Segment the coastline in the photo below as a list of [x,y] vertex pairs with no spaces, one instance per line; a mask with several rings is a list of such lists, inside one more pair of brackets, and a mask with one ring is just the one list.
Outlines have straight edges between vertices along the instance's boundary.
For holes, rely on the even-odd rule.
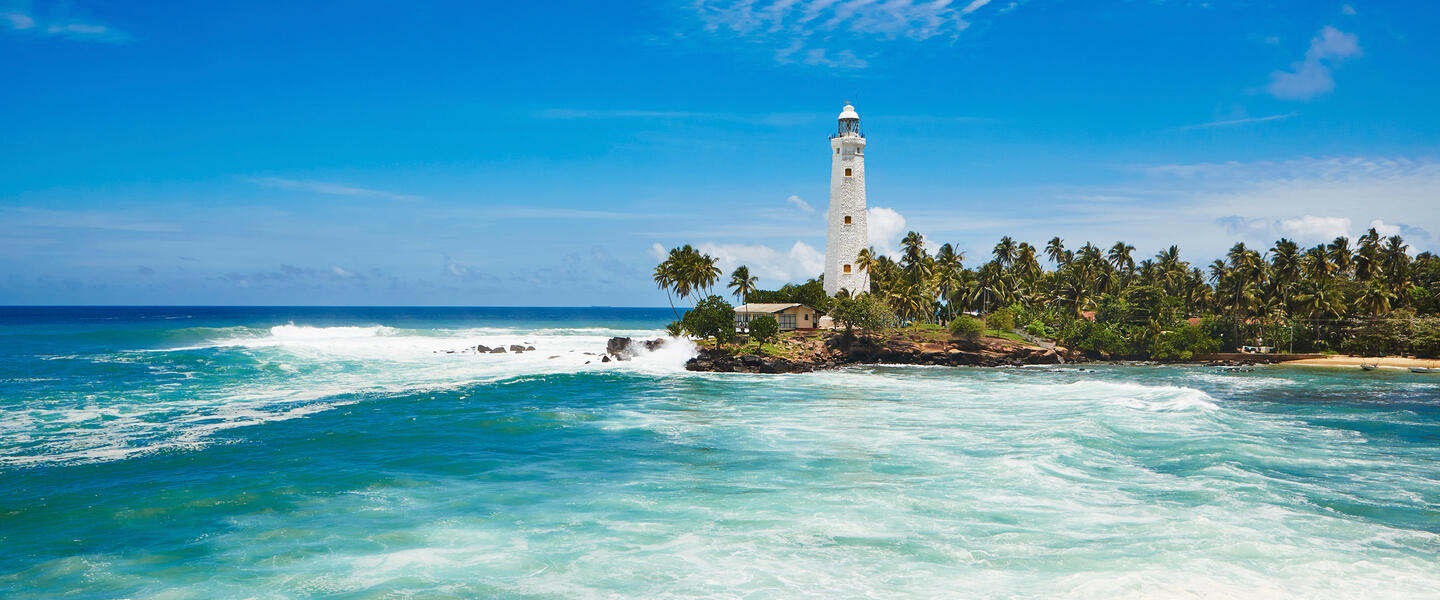
[[1282,362],[1277,364],[1292,366],[1343,368],[1357,368],[1363,365],[1377,365],[1382,368],[1399,369],[1408,369],[1413,367],[1432,368],[1440,368],[1440,359],[1424,359],[1404,357],[1364,357],[1349,355],[1335,355],[1322,358],[1309,358]]
[[942,331],[893,331],[881,336],[862,336],[848,337],[839,332],[814,330],[787,333],[763,346],[753,344],[724,347],[702,346],[695,357],[686,362],[685,369],[692,371],[770,373],[800,373],[859,364],[884,364],[950,366],[1010,366],[1044,364],[1050,365],[1089,362],[1081,353],[1061,347],[1052,348],[995,337],[987,337],[972,341],[957,339]]

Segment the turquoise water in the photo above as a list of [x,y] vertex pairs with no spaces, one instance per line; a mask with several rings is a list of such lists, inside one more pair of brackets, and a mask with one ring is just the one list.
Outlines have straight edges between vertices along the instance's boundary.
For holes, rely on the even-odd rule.
[[[683,344],[624,363],[599,363],[594,356],[609,335],[658,335],[670,309],[0,309],[0,598],[164,598],[1440,598],[1440,376],[1272,367],[1237,373],[1202,367],[1135,367],[975,369],[869,367],[791,376],[687,373]],[[538,351],[521,355],[445,354],[476,344],[532,343]]]

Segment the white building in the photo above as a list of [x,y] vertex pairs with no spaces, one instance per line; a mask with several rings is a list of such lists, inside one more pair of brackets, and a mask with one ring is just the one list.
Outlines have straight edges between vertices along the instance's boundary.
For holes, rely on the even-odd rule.
[[832,165],[824,280],[824,291],[832,297],[844,288],[854,294],[869,292],[869,272],[860,270],[855,264],[858,253],[868,246],[866,215],[864,152],[866,141],[860,130],[858,113],[847,103],[838,117],[838,132],[830,137]]

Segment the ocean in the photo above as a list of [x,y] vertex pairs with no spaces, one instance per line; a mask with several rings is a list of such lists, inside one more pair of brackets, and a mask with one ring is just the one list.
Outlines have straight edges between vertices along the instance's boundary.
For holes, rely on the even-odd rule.
[[[692,347],[683,341],[627,362],[599,362],[607,337],[661,337],[671,309],[566,308],[0,308],[0,598],[518,598],[1440,598],[1440,376],[1393,371],[1097,365],[1007,368],[858,367],[798,375],[708,374],[683,371]],[[476,345],[534,345],[523,355],[464,352]]]

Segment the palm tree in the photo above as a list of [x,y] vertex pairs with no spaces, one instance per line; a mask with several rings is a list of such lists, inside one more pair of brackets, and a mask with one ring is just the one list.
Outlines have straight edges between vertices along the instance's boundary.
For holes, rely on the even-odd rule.
[[1349,239],[1343,236],[1338,236],[1327,246],[1327,254],[1330,260],[1335,266],[1339,273],[1349,273],[1354,264],[1353,255],[1350,249]]
[[751,276],[747,266],[742,265],[736,268],[731,277],[728,287],[733,290],[739,302],[744,305],[748,300],[748,294],[756,290],[758,285],[758,277]]
[[910,277],[918,282],[928,278],[930,270],[930,258],[924,247],[923,235],[911,230],[901,241],[902,251],[901,263],[903,268]]
[[1343,292],[1332,280],[1323,278],[1302,280],[1298,293],[1295,298],[1298,308],[1312,320],[1315,336],[1317,340],[1321,337],[1321,329],[1324,319],[1328,317],[1338,317],[1344,313],[1346,305]]
[[947,318],[953,318],[954,312],[950,299],[960,288],[963,282],[962,276],[964,253],[955,251],[951,244],[945,242],[937,251],[934,261],[934,271],[933,275],[937,290],[946,303],[945,307]]
[[1046,245],[1045,250],[1047,256],[1057,267],[1062,266],[1066,255],[1063,240],[1057,236],[1051,239]]
[[856,262],[856,269],[863,272],[868,272],[873,265],[876,257],[876,252],[873,246],[861,250],[857,253]]
[[672,294],[676,281],[674,271],[674,263],[670,260],[665,260],[655,267],[653,273],[653,280],[659,288],[667,292],[667,298],[677,322],[680,318],[674,304],[674,299]]
[[1357,307],[1375,317],[1382,317],[1391,312],[1392,303],[1396,298],[1396,294],[1380,281],[1372,281],[1362,290],[1356,301]]
[[1017,246],[1015,241],[1009,236],[1003,236],[993,249],[992,254],[1001,267],[1009,267],[1014,261],[1017,255]]
[[1108,255],[1109,263],[1127,279],[1133,273],[1135,266],[1135,262],[1130,254],[1135,250],[1135,246],[1129,245],[1122,241],[1117,241],[1110,249]]

